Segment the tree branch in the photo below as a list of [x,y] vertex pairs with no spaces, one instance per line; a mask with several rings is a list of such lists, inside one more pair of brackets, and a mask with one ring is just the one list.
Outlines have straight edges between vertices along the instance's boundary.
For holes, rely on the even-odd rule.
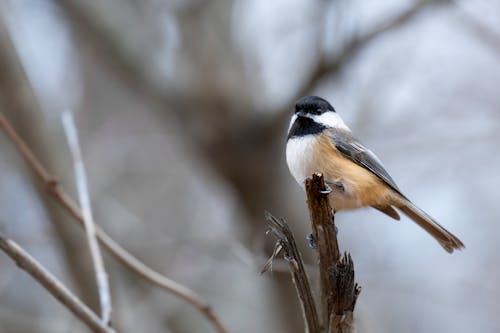
[[341,256],[339,249],[333,211],[330,205],[329,198],[322,174],[314,173],[311,178],[306,179],[305,186],[314,240],[318,251],[320,275],[321,299],[323,314],[324,326],[329,328],[329,333],[339,333],[352,332],[352,314],[356,301],[361,289],[354,282],[354,271],[352,259],[348,253]]
[[106,272],[102,255],[96,236],[95,225],[92,212],[85,168],[79,143],[76,127],[73,118],[71,111],[64,111],[62,115],[63,126],[65,131],[69,147],[73,160],[77,189],[81,208],[84,222],[84,227],[96,277],[96,281],[100,303],[101,311],[101,320],[106,323],[110,322],[111,318],[112,304],[108,276]]
[[269,226],[269,230],[277,239],[275,250],[262,270],[261,274],[272,268],[272,262],[279,253],[283,250],[284,257],[288,262],[293,281],[301,304],[302,311],[306,325],[306,332],[313,333],[321,333],[321,328],[308,277],[304,267],[303,260],[297,247],[292,233],[289,227],[283,219],[278,219],[266,211],[266,216]]
[[326,55],[322,56],[318,62],[315,68],[312,72],[308,80],[304,83],[295,96],[299,97],[310,94],[317,86],[321,82],[329,76],[338,72],[346,62],[350,60],[370,42],[383,34],[401,26],[412,19],[430,4],[434,4],[446,1],[444,0],[419,0],[388,22],[384,22],[364,35],[356,36],[346,43],[341,52],[331,58]]
[[335,263],[330,272],[335,278],[336,284],[337,284],[332,296],[335,300],[334,311],[330,313],[328,333],[345,333],[354,332],[354,318],[353,313],[356,302],[361,289],[355,282],[354,275],[354,266],[350,254],[344,253],[339,262]]
[[[18,133],[22,133],[25,141],[29,144],[30,148],[47,167],[54,170],[60,170],[56,173],[65,174],[60,165],[54,163],[57,159],[58,150],[51,142],[51,131],[44,131],[44,113],[26,73],[26,68],[17,53],[7,29],[4,19],[0,14],[0,110],[4,110],[5,115],[11,123],[15,125]],[[54,245],[62,247],[62,256],[66,263],[70,277],[75,287],[75,292],[85,304],[93,310],[98,308],[99,304],[98,296],[91,281],[95,278],[93,272],[87,269],[87,263],[91,261],[86,252],[82,253],[81,249],[84,245],[78,231],[66,223],[67,216],[57,207],[48,203],[52,199],[45,194],[45,189],[38,180],[36,175],[32,175],[28,170],[28,175],[38,195],[40,201],[44,203],[48,217],[52,225],[52,231],[57,241]]]
[[17,244],[0,233],[0,247],[19,267],[27,272],[33,278],[38,282],[61,303],[66,307],[87,326],[94,332],[99,333],[114,333],[115,331],[104,322],[72,293],[69,289]]
[[305,183],[307,202],[310,214],[314,245],[318,252],[320,277],[321,303],[323,326],[319,321],[307,274],[305,270],[301,256],[296,246],[293,234],[283,219],[277,219],[266,211],[266,218],[269,224],[269,230],[277,239],[274,252],[265,265],[262,272],[269,270],[276,256],[283,250],[284,257],[289,263],[289,267],[300,302],[306,326],[306,332],[313,333],[319,332],[338,333],[350,333],[354,332],[353,313],[357,298],[362,289],[355,283],[354,266],[350,254],[341,255],[339,249],[333,211],[330,205],[329,193],[331,190],[326,186],[322,174],[314,173],[311,178],[307,178]]
[[[101,245],[105,248],[121,263],[128,269],[150,283],[158,287],[183,299],[200,311],[210,322],[216,331],[220,333],[227,333],[226,329],[219,318],[205,300],[203,299],[190,289],[160,274],[147,266],[128,252],[117,243],[100,228],[96,225],[96,235]],[[44,167],[26,144],[20,137],[4,116],[0,112],[0,127],[12,141],[29,166],[34,172],[39,179],[45,186],[48,193],[72,216],[76,222],[83,226],[84,222],[82,213],[79,207],[56,180]]]
[[323,176],[319,174],[314,174],[312,178],[306,179],[305,185],[313,237],[316,246],[318,251],[320,270],[321,301],[323,312],[323,319],[324,323],[328,323],[329,319],[329,315],[333,312],[334,306],[333,292],[336,288],[336,282],[331,271],[334,264],[340,260],[340,253],[336,235],[333,212],[329,205],[328,194],[320,193],[327,190],[323,180]]
[[488,47],[494,50],[495,52],[500,53],[500,35],[493,30],[473,14],[471,13],[465,8],[456,0],[450,1],[458,8],[459,8],[463,23],[465,23],[465,27],[469,29],[478,39],[480,41]]

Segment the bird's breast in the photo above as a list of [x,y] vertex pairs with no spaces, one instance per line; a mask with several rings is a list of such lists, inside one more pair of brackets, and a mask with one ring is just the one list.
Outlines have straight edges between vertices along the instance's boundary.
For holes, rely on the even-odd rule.
[[311,176],[314,172],[319,172],[323,174],[326,180],[342,182],[343,191],[332,187],[333,191],[330,195],[331,203],[335,210],[353,209],[378,204],[386,195],[387,188],[374,174],[343,156],[335,147],[328,136],[323,134],[317,135],[309,135],[291,138],[288,140],[286,148],[286,157],[288,166],[291,173],[298,183],[303,187],[306,178]]
[[304,186],[304,182],[307,177],[311,176],[314,171],[312,167],[314,162],[315,154],[314,148],[318,145],[318,139],[313,135],[304,135],[306,136],[293,137],[288,140],[286,147],[286,158],[289,169],[292,175],[301,186]]

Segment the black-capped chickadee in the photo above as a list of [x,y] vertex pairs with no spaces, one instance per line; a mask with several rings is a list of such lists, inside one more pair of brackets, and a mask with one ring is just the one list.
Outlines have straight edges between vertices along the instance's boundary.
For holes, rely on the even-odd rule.
[[410,200],[403,195],[376,155],[354,138],[351,132],[329,102],[319,97],[313,96],[307,96],[298,100],[289,126],[286,150],[286,160],[291,173],[299,184],[303,187],[305,179],[317,171],[323,174],[326,182],[331,187],[330,202],[334,211],[354,209],[371,206],[397,220],[401,219],[396,208],[406,215],[436,239],[443,248],[450,253],[454,250],[464,248],[463,242],[440,225],[432,218],[413,204]]

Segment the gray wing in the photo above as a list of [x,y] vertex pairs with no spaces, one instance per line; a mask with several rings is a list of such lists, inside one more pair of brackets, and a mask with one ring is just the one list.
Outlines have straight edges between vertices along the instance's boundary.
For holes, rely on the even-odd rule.
[[334,145],[344,156],[373,173],[375,175],[382,180],[393,189],[404,197],[395,182],[384,168],[381,162],[377,156],[353,137],[350,132],[336,129],[335,131],[330,130],[331,139]]

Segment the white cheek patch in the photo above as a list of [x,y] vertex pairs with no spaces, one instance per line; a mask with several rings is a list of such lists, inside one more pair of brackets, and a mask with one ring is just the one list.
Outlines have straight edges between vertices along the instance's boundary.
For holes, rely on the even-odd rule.
[[297,115],[294,114],[291,119],[288,129],[288,132],[290,132],[290,130],[294,123],[297,118],[298,118]]
[[340,117],[336,112],[329,111],[319,115],[311,115],[310,117],[316,122],[327,126],[328,127],[350,131],[350,130]]

